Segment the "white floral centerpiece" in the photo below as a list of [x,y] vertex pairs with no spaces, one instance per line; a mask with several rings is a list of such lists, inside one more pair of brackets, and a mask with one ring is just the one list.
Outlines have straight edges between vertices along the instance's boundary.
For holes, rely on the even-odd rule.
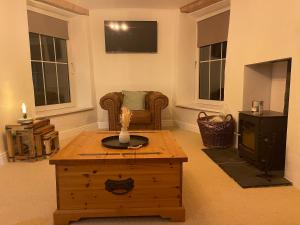
[[121,131],[119,135],[119,142],[122,143],[129,143],[130,141],[130,136],[128,130],[128,129],[130,122],[132,114],[132,112],[126,107],[122,107],[121,110],[122,111],[120,117],[120,121],[122,128],[121,126]]

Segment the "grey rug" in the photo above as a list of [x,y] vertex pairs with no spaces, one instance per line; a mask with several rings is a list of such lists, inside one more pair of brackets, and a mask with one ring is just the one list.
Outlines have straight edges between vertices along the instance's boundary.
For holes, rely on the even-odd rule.
[[273,176],[267,179],[263,177],[257,176],[265,173],[248,163],[246,161],[239,157],[236,150],[232,148],[227,149],[202,149],[208,156],[211,159],[226,173],[237,182],[240,186],[244,188],[259,187],[280,186],[285,185],[292,185],[292,183],[283,177],[284,175],[284,171],[270,171],[269,174]]

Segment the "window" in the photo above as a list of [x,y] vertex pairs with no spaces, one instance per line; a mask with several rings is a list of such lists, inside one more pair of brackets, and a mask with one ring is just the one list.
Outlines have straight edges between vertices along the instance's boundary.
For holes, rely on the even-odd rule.
[[226,54],[227,42],[223,42],[205,46],[199,48],[199,84],[199,99],[222,101],[224,100],[224,74],[226,58]]
[[34,89],[35,101],[35,106],[41,106],[59,104],[70,103],[71,101],[70,90],[69,73],[67,51],[67,43],[65,39],[58,38],[30,32],[29,34],[30,42],[31,57],[32,75]]

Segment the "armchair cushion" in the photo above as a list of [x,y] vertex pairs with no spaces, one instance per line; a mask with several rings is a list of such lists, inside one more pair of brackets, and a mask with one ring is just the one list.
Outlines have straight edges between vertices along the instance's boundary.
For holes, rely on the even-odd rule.
[[135,110],[133,111],[132,112],[132,118],[130,123],[133,124],[150,124],[151,122],[151,112],[147,110]]
[[122,91],[123,96],[123,102],[122,106],[124,106],[131,110],[144,110],[145,108],[145,97],[147,93],[148,92],[140,91]]

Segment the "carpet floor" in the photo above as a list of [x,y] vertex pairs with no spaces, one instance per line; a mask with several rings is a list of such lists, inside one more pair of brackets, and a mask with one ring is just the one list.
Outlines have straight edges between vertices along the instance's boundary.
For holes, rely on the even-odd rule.
[[[203,147],[199,134],[176,129],[172,131],[178,142],[189,157],[189,162],[185,163],[184,168],[183,193],[184,205],[186,209],[186,222],[182,223],[173,223],[158,217],[126,218],[105,218],[82,220],[78,222],[72,223],[72,225],[149,225],[171,224],[198,225],[300,225],[300,191],[292,186],[247,189],[243,189],[226,174],[201,150]],[[52,214],[56,207],[55,182],[54,166],[50,166],[47,160],[32,163],[19,162],[15,163],[9,163],[0,167],[0,225],[53,225]]]

